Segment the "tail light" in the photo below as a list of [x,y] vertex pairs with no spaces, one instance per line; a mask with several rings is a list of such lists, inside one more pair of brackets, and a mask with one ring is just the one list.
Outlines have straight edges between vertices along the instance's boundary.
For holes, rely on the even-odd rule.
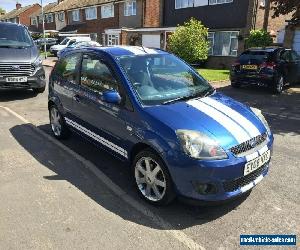
[[273,62],[264,62],[261,64],[261,68],[267,68],[273,70],[276,66],[277,65]]
[[232,69],[235,70],[240,70],[240,63],[238,60],[236,61],[232,64]]

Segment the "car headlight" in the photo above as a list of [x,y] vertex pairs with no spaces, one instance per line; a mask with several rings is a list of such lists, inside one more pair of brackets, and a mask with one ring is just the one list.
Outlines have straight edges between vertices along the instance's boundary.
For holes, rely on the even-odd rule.
[[34,66],[37,67],[41,66],[42,64],[42,59],[40,56],[38,57],[37,58],[33,63]]
[[183,149],[185,153],[193,158],[205,160],[210,160],[223,159],[228,158],[227,154],[225,152],[218,144],[215,140],[200,132],[191,130],[177,130],[176,133],[181,143]]
[[261,110],[257,109],[258,108],[251,107],[251,109],[253,112],[260,120],[264,125],[267,130],[267,131],[270,136],[271,132],[270,128],[268,124],[268,123],[262,113]]

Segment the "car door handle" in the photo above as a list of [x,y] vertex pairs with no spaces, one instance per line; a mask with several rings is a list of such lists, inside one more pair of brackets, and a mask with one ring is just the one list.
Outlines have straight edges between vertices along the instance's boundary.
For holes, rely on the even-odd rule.
[[80,102],[80,96],[76,94],[76,95],[73,96],[73,100],[77,102]]

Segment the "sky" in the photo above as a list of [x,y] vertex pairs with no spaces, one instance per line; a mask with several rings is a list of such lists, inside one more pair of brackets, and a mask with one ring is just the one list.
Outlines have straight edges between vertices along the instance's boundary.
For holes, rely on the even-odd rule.
[[[17,0],[0,0],[0,7],[1,7],[7,11],[5,12],[12,11],[10,10],[15,9],[16,2]],[[35,3],[39,3],[40,5],[40,0],[18,0],[18,2],[23,6],[30,5]],[[47,4],[51,2],[55,2],[55,0],[43,0],[43,5]]]

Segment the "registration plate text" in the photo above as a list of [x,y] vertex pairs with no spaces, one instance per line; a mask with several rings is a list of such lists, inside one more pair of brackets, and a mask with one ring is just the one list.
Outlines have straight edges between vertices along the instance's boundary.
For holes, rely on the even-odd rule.
[[265,164],[270,160],[271,155],[270,150],[268,150],[260,156],[246,163],[244,170],[244,175],[247,175],[251,173]]

